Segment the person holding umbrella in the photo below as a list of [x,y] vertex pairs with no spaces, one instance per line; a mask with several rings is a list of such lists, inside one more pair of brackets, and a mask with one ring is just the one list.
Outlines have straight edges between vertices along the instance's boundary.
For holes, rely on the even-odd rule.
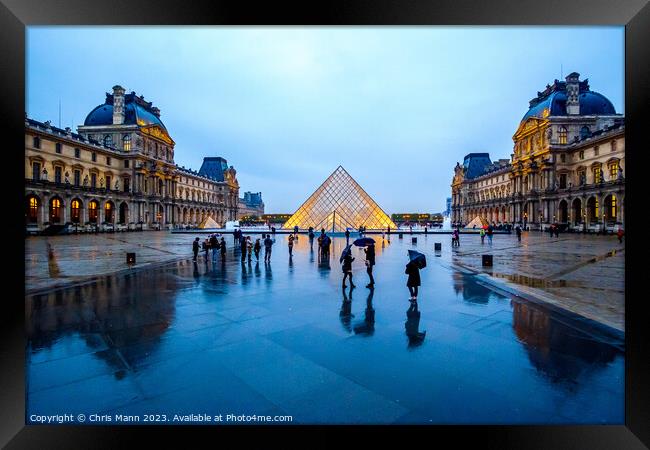
[[374,278],[372,272],[373,267],[375,264],[375,241],[370,238],[359,238],[352,243],[356,246],[366,247],[364,250],[366,257],[365,263],[367,272],[369,276],[370,280],[369,284],[366,287],[370,289],[374,289]]
[[407,286],[411,296],[409,300],[416,303],[418,294],[418,288],[421,284],[419,270],[426,267],[426,260],[425,255],[413,250],[409,250],[409,262],[406,266],[405,274],[408,274]]
[[351,245],[347,245],[343,251],[340,258],[340,262],[342,262],[342,268],[344,275],[342,282],[342,288],[345,289],[346,287],[345,281],[348,276],[350,280],[351,289],[356,288],[352,280],[352,262],[356,259],[351,256]]

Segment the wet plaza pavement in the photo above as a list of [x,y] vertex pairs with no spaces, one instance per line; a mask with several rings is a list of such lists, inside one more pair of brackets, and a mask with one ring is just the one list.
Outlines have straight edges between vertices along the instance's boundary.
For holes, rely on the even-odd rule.
[[[480,276],[455,269],[446,237],[419,236],[415,246],[408,235],[387,243],[378,237],[375,291],[364,288],[367,281],[362,252],[353,249],[356,290],[342,292],[338,257],[346,240],[335,237],[329,264],[318,262],[316,246],[311,253],[308,238],[301,236],[289,260],[285,236],[277,236],[270,265],[253,262],[241,264],[228,236],[228,260],[178,260],[153,268],[103,277],[87,283],[26,297],[27,363],[27,418],[34,414],[168,414],[201,414],[292,415],[294,424],[414,424],[447,423],[470,424],[551,423],[620,424],[624,422],[624,343],[594,323],[512,296],[483,282]],[[426,253],[429,266],[422,270],[418,312],[409,307],[404,268],[409,248]],[[432,242],[443,241],[443,256],[435,257]]]

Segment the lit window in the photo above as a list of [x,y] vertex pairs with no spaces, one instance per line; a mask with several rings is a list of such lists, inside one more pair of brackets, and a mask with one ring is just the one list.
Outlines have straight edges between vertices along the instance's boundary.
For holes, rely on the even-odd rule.
[[131,149],[131,136],[127,134],[123,138],[123,150],[126,151],[130,151]]
[[563,125],[559,130],[559,143],[562,144],[566,144],[567,142],[567,130]]
[[73,200],[71,203],[71,221],[74,223],[79,223],[80,221],[80,204],[79,200]]
[[35,197],[30,197],[29,200],[28,219],[30,223],[36,223],[38,220],[38,211],[39,203],[37,198]]

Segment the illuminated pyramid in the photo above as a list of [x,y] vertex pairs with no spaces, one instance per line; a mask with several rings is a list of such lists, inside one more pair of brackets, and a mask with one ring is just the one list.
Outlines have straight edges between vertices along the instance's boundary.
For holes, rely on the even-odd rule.
[[301,229],[313,228],[318,231],[323,228],[327,231],[344,232],[346,228],[357,229],[361,226],[365,226],[368,230],[375,229],[397,228],[390,218],[340,165],[301,206],[282,227],[286,229],[293,229],[296,225]]

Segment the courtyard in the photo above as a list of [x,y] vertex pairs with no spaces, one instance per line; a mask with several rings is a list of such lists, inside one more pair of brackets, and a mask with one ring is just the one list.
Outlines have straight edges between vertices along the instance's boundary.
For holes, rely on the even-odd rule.
[[[27,378],[28,414],[225,414],[291,415],[293,424],[402,423],[560,423],[619,424],[624,422],[624,349],[622,337],[624,246],[613,237],[525,233],[520,244],[514,235],[496,235],[491,246],[475,235],[461,235],[461,248],[451,248],[449,235],[418,235],[415,245],[408,234],[388,240],[374,234],[377,244],[376,289],[368,290],[362,251],[353,249],[356,290],[342,290],[339,257],[346,240],[335,236],[329,261],[319,261],[316,243],[301,235],[289,260],[285,235],[277,235],[270,264],[242,261],[229,235],[227,261],[201,257],[195,265],[190,259],[192,234],[148,233],[26,239],[26,282]],[[426,253],[417,311],[409,307],[404,270],[408,248]],[[136,251],[138,266],[129,270],[124,262],[126,251]],[[481,253],[494,254],[494,267],[482,268]],[[442,242],[442,252],[434,253],[433,243]]]

